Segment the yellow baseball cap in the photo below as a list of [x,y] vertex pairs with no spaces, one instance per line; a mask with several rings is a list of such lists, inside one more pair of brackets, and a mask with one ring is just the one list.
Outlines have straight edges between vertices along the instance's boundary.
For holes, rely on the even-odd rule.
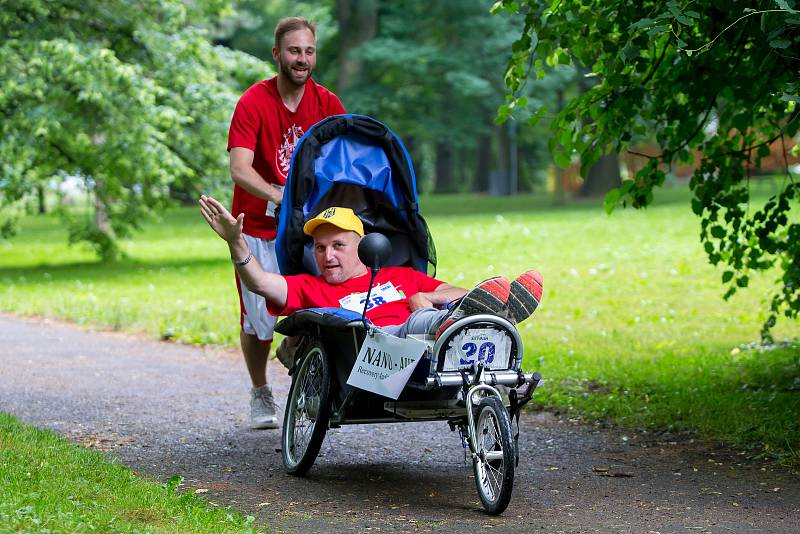
[[363,238],[364,234],[363,222],[357,217],[352,209],[341,207],[330,207],[305,223],[303,230],[305,234],[311,236],[318,226],[325,224],[331,224],[344,230],[353,231]]

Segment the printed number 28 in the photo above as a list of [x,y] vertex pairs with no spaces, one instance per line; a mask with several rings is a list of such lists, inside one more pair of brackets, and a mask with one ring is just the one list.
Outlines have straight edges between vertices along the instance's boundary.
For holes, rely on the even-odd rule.
[[477,352],[477,362],[492,363],[495,355],[495,344],[487,341],[481,344],[479,349],[475,343],[469,342],[464,344],[461,348],[464,352],[467,358],[460,358],[460,365],[467,365],[475,362],[474,356]]
[[[367,310],[371,310],[374,306],[378,306],[386,303],[383,297],[379,296],[371,296],[369,304],[367,306]],[[358,304],[364,305],[366,298],[362,298]]]

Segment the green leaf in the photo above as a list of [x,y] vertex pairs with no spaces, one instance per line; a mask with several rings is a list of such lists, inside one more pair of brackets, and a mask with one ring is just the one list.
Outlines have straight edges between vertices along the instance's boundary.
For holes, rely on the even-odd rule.
[[702,215],[704,206],[700,200],[696,198],[692,198],[691,202],[691,206],[693,213],[698,216]]
[[608,192],[605,196],[604,201],[604,208],[607,214],[611,214],[622,196],[622,192],[620,188],[614,188]]
[[504,104],[499,107],[495,119],[495,123],[499,125],[505,123],[511,115],[511,106],[508,104]]
[[537,109],[532,116],[528,118],[527,123],[530,127],[535,126],[547,112],[547,108],[543,106]]
[[679,8],[676,2],[668,2],[668,9],[676,21],[683,25],[692,25],[693,21],[689,17],[685,16]]
[[732,279],[734,275],[733,271],[728,270],[723,273],[722,278],[722,282],[724,283],[728,283]]
[[570,156],[565,152],[563,148],[559,147],[553,152],[554,163],[555,161],[556,165],[564,169],[570,166],[571,162]]
[[652,37],[661,33],[667,32],[670,30],[670,26],[665,24],[661,24],[651,28],[648,33],[648,37],[652,38]]
[[636,46],[630,43],[629,43],[622,49],[622,56],[623,62],[627,63],[631,60],[640,56],[641,50]]
[[642,29],[649,27],[653,25],[655,21],[649,18],[643,18],[632,24],[628,27],[628,31],[634,31]]
[[492,15],[495,15],[503,9],[504,5],[504,4],[503,0],[497,0],[491,7],[489,11]]
[[791,13],[799,13],[795,9],[791,8],[786,0],[775,0],[775,3],[783,10],[787,11]]
[[723,296],[723,299],[727,301],[728,300],[736,293],[736,286],[732,286],[727,289]]

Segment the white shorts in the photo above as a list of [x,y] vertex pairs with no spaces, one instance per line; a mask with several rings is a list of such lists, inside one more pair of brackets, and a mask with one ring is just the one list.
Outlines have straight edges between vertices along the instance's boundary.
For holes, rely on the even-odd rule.
[[[268,312],[264,297],[251,292],[244,286],[237,273],[236,277],[237,287],[239,292],[241,316],[240,321],[242,331],[250,335],[254,335],[261,341],[272,341],[274,328],[277,318]],[[242,234],[251,252],[265,271],[273,273],[279,273],[275,251],[275,241],[264,239]]]

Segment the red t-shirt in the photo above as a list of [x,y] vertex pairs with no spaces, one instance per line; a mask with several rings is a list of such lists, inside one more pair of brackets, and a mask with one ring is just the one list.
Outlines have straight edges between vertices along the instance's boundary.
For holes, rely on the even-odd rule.
[[[378,326],[401,325],[412,312],[408,300],[414,293],[435,291],[443,282],[407,267],[388,267],[380,270],[376,278],[370,297],[370,304],[366,316],[374,324]],[[327,283],[322,276],[315,276],[304,274],[285,277],[288,288],[287,302],[284,308],[268,303],[268,311],[275,316],[287,315],[300,309],[322,307],[344,307],[361,313],[363,309],[371,273],[367,272],[363,275],[335,285]]]
[[[254,151],[253,167],[266,182],[281,186],[285,184],[292,154],[297,142],[308,129],[317,122],[331,115],[344,114],[345,110],[336,95],[310,79],[306,83],[303,96],[295,112],[289,111],[283,103],[277,88],[277,77],[253,84],[239,99],[232,118],[229,131],[228,150],[234,147],[242,147]],[[235,216],[245,212],[243,233],[265,239],[275,239],[276,226],[274,217],[266,215],[267,201],[251,194],[235,184],[231,213]]]

